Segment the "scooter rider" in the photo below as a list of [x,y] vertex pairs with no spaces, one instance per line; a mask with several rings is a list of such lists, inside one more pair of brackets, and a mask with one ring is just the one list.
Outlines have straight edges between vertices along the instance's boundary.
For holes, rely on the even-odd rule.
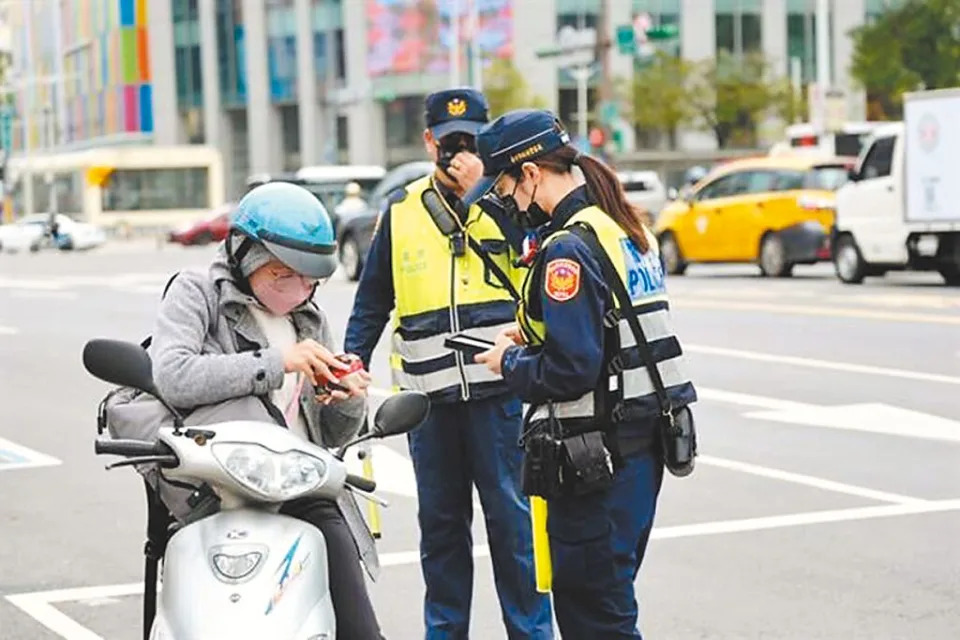
[[[325,314],[312,299],[318,285],[332,275],[336,267],[334,230],[325,208],[309,191],[289,183],[271,183],[254,188],[239,203],[227,236],[208,272],[183,271],[173,279],[161,304],[151,347],[156,387],[174,406],[186,408],[217,404],[237,397],[260,396],[272,418],[310,441],[329,447],[342,445],[358,432],[364,417],[369,376],[364,370],[339,378],[340,389],[330,391],[324,383],[333,379],[333,370],[347,370],[350,356],[334,356],[331,330]],[[317,525],[324,535],[328,552],[330,588],[336,617],[338,639],[367,640],[383,638],[363,580],[361,557],[369,568],[376,566],[374,545],[353,497],[345,496],[336,502],[304,498],[285,503],[280,512]]]

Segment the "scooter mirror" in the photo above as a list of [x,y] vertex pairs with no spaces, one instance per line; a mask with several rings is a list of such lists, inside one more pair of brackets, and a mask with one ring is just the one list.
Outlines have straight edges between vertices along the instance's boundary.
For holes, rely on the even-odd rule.
[[147,352],[139,345],[127,342],[107,339],[93,339],[86,344],[83,351],[83,363],[87,371],[94,376],[104,381],[122,386],[129,386],[157,396],[152,375],[152,362]]
[[429,414],[430,402],[426,394],[416,391],[402,391],[386,399],[381,405],[375,414],[373,426],[371,430],[374,436],[379,438],[406,433],[420,426],[426,419]]

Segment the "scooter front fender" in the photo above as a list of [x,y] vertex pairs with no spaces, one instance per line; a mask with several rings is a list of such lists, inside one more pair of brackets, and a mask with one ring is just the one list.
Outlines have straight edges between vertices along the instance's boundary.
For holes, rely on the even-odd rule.
[[280,638],[296,640],[335,638],[335,620],[329,588],[327,553],[324,537],[314,525],[291,517],[250,509],[240,509],[217,513],[185,527],[171,537],[166,552],[159,605],[151,640],[204,640],[210,638]]

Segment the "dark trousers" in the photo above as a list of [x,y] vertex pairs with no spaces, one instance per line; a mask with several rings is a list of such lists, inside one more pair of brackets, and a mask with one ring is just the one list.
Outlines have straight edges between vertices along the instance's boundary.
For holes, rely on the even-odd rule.
[[426,587],[424,614],[427,640],[467,640],[473,584],[473,565],[471,526],[473,514],[472,486],[476,484],[483,510],[492,559],[495,582],[504,622],[510,639],[548,639],[553,637],[550,602],[547,597],[536,592],[533,566],[531,528],[528,501],[519,490],[522,452],[517,443],[521,426],[521,406],[519,400],[506,396],[463,403],[433,404],[428,422],[407,436],[418,486],[421,565]]
[[637,627],[638,611],[634,583],[643,559],[652,526],[663,473],[663,464],[655,455],[645,453],[627,457],[609,489],[587,495],[551,500],[548,505],[548,528],[553,569],[553,597],[559,628],[563,639],[578,640],[642,639]]
[[335,503],[318,499],[299,499],[285,503],[279,512],[306,521],[318,527],[325,537],[327,549],[330,588],[337,626],[337,640],[382,640],[382,635],[368,594],[358,551],[352,535],[343,517]]

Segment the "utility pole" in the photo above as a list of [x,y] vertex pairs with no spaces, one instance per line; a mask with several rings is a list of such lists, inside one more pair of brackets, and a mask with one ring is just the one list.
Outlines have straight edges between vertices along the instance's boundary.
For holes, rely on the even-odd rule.
[[459,27],[460,9],[460,0],[451,0],[450,5],[450,28],[451,38],[449,55],[450,75],[450,87],[459,87],[461,83],[460,78],[460,31]]
[[610,65],[610,55],[611,41],[609,33],[610,11],[609,0],[600,0],[599,11],[596,32],[597,60],[599,64],[601,77],[598,89],[597,103],[601,104],[613,99],[613,89]]
[[817,0],[816,29],[817,57],[816,63],[817,91],[817,121],[822,129],[821,134],[825,132],[828,126],[827,119],[827,96],[831,88],[830,70],[831,66],[829,42],[829,0]]

